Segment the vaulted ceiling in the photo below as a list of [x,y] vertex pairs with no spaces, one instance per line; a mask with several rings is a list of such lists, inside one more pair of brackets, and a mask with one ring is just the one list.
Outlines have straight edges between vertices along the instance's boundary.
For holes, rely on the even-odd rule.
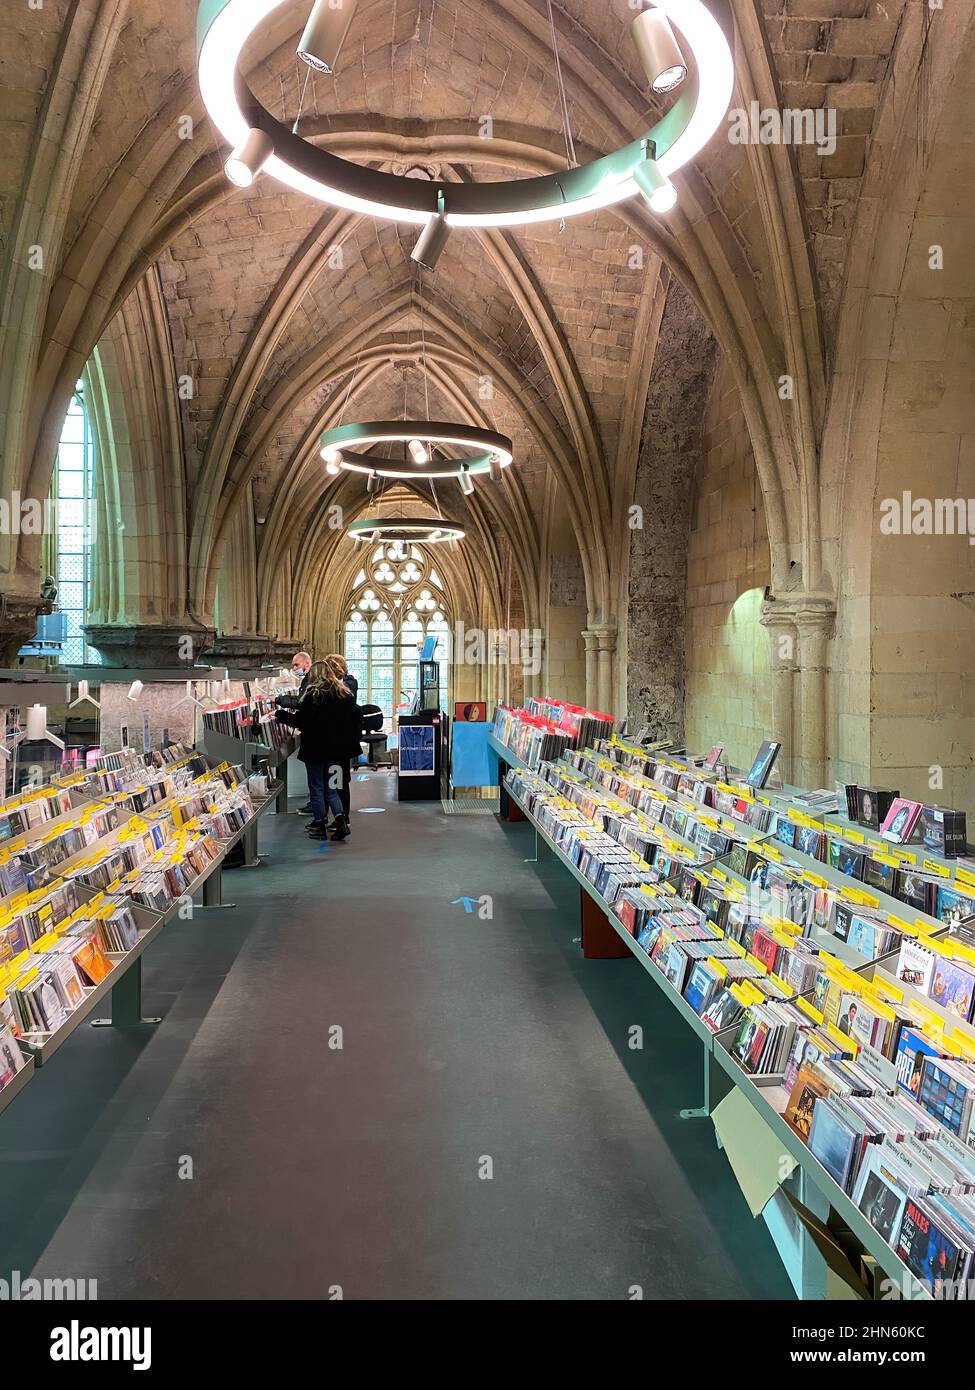
[[[421,271],[408,259],[416,230],[325,207],[262,176],[246,191],[231,187],[221,169],[226,150],[203,111],[196,79],[195,0],[47,0],[42,10],[6,6],[1,21],[0,235],[4,253],[0,421],[6,489],[45,482],[70,388],[100,342],[127,361],[113,415],[127,414],[127,438],[148,444],[134,464],[172,474],[167,496],[184,498],[182,590],[189,613],[205,622],[233,527],[257,525],[258,561],[266,577],[289,551],[331,555],[321,536],[321,505],[340,490],[321,470],[316,435],[338,419],[432,412],[498,428],[514,439],[518,466],[468,504],[452,486],[451,508],[509,551],[528,603],[551,476],[575,527],[592,613],[611,613],[622,510],[630,497],[669,276],[680,278],[726,356],[741,392],[767,508],[774,566],[800,556],[815,574],[817,464],[859,193],[896,60],[914,74],[929,20],[928,7],[888,0],[733,0],[737,105],[797,106],[836,111],[836,151],[732,143],[723,130],[678,178],[680,207],[655,219],[638,199],[603,212],[504,231],[454,232],[434,272]],[[261,101],[326,149],[377,167],[452,180],[498,179],[560,169],[567,161],[552,24],[577,162],[617,148],[649,128],[657,113],[628,31],[635,10],[624,0],[360,0],[334,77],[306,76],[294,53],[310,0],[285,3],[248,43],[242,66]],[[11,574],[30,575],[35,555],[3,538]],[[47,252],[43,278],[25,271],[27,248],[39,242]],[[782,373],[794,375],[799,399],[785,409],[775,387]],[[340,492],[351,512],[365,505],[362,491],[344,479]]]

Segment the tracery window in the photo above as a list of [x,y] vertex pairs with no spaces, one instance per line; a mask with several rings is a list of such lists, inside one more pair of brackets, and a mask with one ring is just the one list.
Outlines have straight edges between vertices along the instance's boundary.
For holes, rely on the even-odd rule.
[[441,682],[445,687],[449,657],[449,608],[442,580],[423,548],[400,542],[387,542],[373,547],[353,583],[345,629],[345,655],[351,672],[360,683],[359,702],[380,705],[390,727],[398,708],[410,702],[417,688],[417,659],[424,637],[437,635],[436,659],[442,663]]

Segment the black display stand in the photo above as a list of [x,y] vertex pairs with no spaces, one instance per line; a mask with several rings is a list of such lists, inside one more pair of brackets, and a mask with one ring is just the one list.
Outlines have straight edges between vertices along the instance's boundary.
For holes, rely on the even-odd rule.
[[[399,720],[400,740],[400,762],[397,779],[397,793],[399,801],[414,800],[440,800],[444,794],[444,781],[449,768],[448,745],[449,733],[447,716],[438,708],[401,716]],[[432,727],[433,769],[429,772],[415,774],[403,767],[403,730],[421,726]]]

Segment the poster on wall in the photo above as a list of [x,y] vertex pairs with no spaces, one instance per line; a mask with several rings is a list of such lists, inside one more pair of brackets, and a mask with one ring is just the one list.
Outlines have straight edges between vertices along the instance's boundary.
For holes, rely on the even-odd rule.
[[466,701],[454,703],[454,720],[458,723],[485,723],[487,718],[487,705],[485,701]]

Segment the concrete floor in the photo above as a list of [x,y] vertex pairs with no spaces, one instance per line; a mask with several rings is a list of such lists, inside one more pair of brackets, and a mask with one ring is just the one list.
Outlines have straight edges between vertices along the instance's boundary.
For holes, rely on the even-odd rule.
[[[527,826],[502,826],[493,815],[444,816],[438,803],[396,804],[394,778],[378,772],[353,787],[354,837],[321,853],[303,835],[303,817],[267,815],[260,831],[266,866],[224,874],[225,894],[237,910],[198,910],[194,921],[171,924],[146,954],[144,1011],[165,1015],[157,1029],[80,1029],[0,1119],[0,1272],[96,1279],[100,1298],[323,1298],[339,1285],[345,1298],[626,1299],[638,1285],[647,1299],[788,1298],[790,1288],[763,1224],[752,1220],[707,1120],[680,1121],[679,1107],[700,1102],[700,1050],[694,1038],[634,961],[583,961],[578,946],[578,889],[562,869],[525,864],[534,840]],[[494,919],[485,922],[452,899],[491,894]],[[632,1024],[644,1027],[644,1050],[627,1047]]]

